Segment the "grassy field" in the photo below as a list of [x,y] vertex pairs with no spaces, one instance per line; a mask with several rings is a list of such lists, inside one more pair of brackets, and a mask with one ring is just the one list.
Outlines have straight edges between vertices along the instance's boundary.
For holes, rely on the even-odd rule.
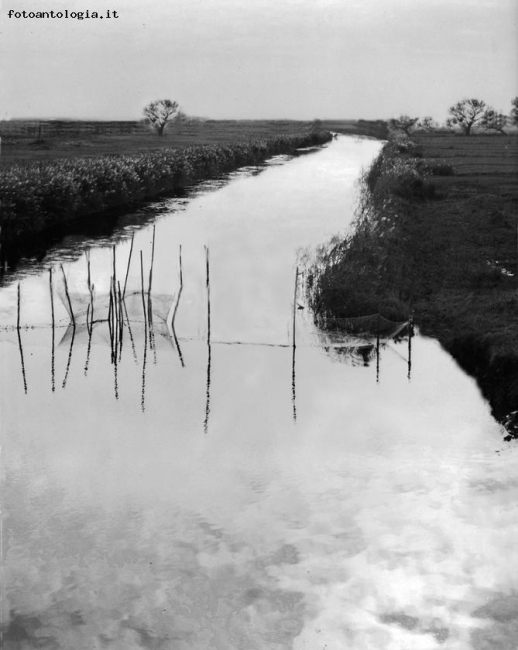
[[319,129],[338,131],[342,133],[361,134],[384,138],[387,132],[383,122],[340,120],[317,122],[285,120],[197,120],[189,122],[173,124],[161,138],[140,122],[103,123],[99,122],[61,122],[57,123],[33,122],[0,122],[0,135],[2,139],[0,166],[15,164],[27,165],[34,162],[68,158],[131,154],[167,148],[183,148],[196,145],[224,145],[239,141],[287,135]]
[[[315,304],[320,313],[329,316],[354,316],[379,310],[392,319],[404,318],[411,312],[424,333],[437,337],[463,368],[476,377],[497,418],[503,421],[518,408],[518,273],[517,238],[518,216],[518,136],[483,135],[467,137],[445,134],[413,135],[414,144],[408,148],[391,142],[364,180],[362,205],[355,234],[326,253],[324,260],[325,269],[316,279]],[[518,435],[518,420],[509,426],[510,435]]]

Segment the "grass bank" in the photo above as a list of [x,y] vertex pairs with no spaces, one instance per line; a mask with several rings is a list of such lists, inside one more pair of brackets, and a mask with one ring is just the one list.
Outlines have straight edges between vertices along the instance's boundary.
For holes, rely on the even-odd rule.
[[323,130],[292,135],[281,135],[259,139],[241,140],[225,145],[203,145],[176,149],[170,148],[111,156],[61,158],[26,164],[13,164],[0,167],[0,219],[2,244],[10,244],[35,235],[55,226],[61,226],[81,218],[110,211],[131,208],[146,200],[164,193],[172,192],[202,179],[209,178],[242,166],[256,163],[274,155],[292,153],[298,148],[322,144],[331,139],[331,135]]
[[384,316],[396,320],[404,319],[411,313],[423,333],[436,337],[466,371],[476,378],[497,419],[507,423],[509,436],[518,437],[517,417],[509,415],[518,409],[518,303],[517,290],[518,136],[460,136],[427,134],[411,140],[390,140],[361,180],[360,199],[354,232],[346,239],[324,249],[313,271],[311,297],[314,308],[323,325],[328,317],[349,317],[381,311]]

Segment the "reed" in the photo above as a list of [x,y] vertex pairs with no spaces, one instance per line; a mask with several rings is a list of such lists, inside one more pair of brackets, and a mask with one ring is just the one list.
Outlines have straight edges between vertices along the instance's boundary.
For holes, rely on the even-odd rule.
[[3,242],[10,242],[26,238],[53,226],[65,224],[77,218],[135,206],[152,197],[179,189],[203,179],[229,171],[243,165],[254,164],[274,155],[292,152],[298,148],[325,143],[331,139],[330,133],[314,132],[237,142],[225,146],[209,145],[188,147],[182,150],[166,149],[135,154],[57,160],[26,165],[13,165],[0,170],[0,199],[2,206],[0,221]]

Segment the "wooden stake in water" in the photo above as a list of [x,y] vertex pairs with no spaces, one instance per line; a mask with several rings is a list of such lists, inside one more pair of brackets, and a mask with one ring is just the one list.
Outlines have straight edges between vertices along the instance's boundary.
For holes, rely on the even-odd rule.
[[63,266],[61,263],[61,269],[63,277],[64,282],[65,292],[67,299],[69,308],[69,312],[73,327],[75,328],[75,319],[74,315],[71,301],[68,289],[68,285],[66,277]]
[[124,286],[122,294],[122,298],[124,299],[126,291],[131,261],[134,242],[134,233],[135,235],[134,231],[132,234],[131,245],[128,260],[125,279]]
[[74,324],[72,327],[72,333],[70,346],[66,369],[65,374],[62,385],[62,388],[65,389],[67,382],[73,354],[73,349],[75,337],[76,329]]
[[91,281],[91,273],[90,254],[89,250],[85,253],[87,261],[87,280],[88,288],[90,296],[90,317],[89,322],[87,316],[87,324],[90,337],[91,335],[93,326],[94,318],[94,286]]
[[293,350],[292,357],[292,397],[293,419],[295,423],[297,418],[296,405],[296,322],[297,300],[298,286],[299,270],[296,266],[294,289],[293,307],[292,322],[292,346]]
[[211,309],[210,286],[210,272],[209,249],[206,245],[205,247],[206,257],[206,278],[207,300],[207,367],[206,390],[206,403],[204,425],[204,432],[208,434],[208,429],[210,410],[210,398],[211,376]]
[[145,335],[144,340],[144,350],[143,357],[142,376],[141,403],[141,409],[143,413],[145,410],[145,389],[146,375],[147,353],[147,318],[145,297],[144,282],[143,259],[142,249],[140,252],[141,276],[141,292],[143,309],[144,317],[144,331]]
[[109,331],[110,339],[111,359],[113,363],[114,346],[114,342],[113,319],[113,302],[112,281],[112,277],[110,277],[110,286],[109,299],[108,318],[107,316]]
[[172,329],[174,329],[175,320],[180,300],[181,295],[183,290],[183,281],[182,258],[182,247],[180,244],[179,249],[179,289],[177,298],[173,312],[171,321]]
[[409,382],[411,379],[412,357],[412,349],[413,327],[413,317],[410,315],[408,323],[408,378]]
[[[92,340],[93,326],[90,315],[91,311],[91,306],[89,303],[87,310],[87,322],[88,338],[87,351],[84,369],[84,376],[87,376],[89,364],[91,349]],[[89,320],[90,317],[90,322]]]
[[210,269],[209,252],[209,248],[205,245],[206,259],[206,279],[207,301],[207,339],[210,343],[211,329],[211,312],[210,289]]
[[295,423],[297,419],[296,398],[296,348],[295,344],[292,348],[292,416]]
[[294,288],[293,311],[292,337],[292,343],[294,349],[296,346],[296,318],[297,302],[298,282],[299,270],[296,266],[295,281]]
[[171,321],[171,327],[175,344],[178,352],[179,357],[182,367],[186,367],[183,358],[183,357],[179,343],[176,333],[175,326],[175,321],[177,312],[179,305],[180,300],[183,289],[183,280],[182,257],[182,247],[180,244],[179,249],[179,289],[176,302],[174,308]]
[[51,386],[52,392],[55,392],[55,313],[54,309],[53,288],[52,271],[52,267],[49,270],[50,300],[51,304],[51,319],[52,331],[51,354]]
[[134,340],[132,334],[131,326],[129,316],[127,310],[126,304],[124,300],[122,300],[122,304],[124,313],[126,320],[129,335],[132,348],[133,356],[136,364],[137,362],[138,364],[138,359],[135,346]]
[[116,247],[114,244],[112,247],[112,254],[113,274],[113,282],[115,286],[116,284],[117,279],[116,272]]
[[156,227],[154,224],[153,229],[152,248],[151,259],[151,263],[149,275],[148,298],[151,294],[152,287],[153,271],[154,264],[155,242],[155,231]]
[[21,328],[21,293],[20,284],[19,282],[17,292],[17,332],[19,348],[21,364],[22,374],[24,389],[25,394],[27,394],[27,385],[25,368],[23,350],[21,335],[20,326]]
[[145,299],[144,281],[143,260],[143,254],[141,249],[140,254],[141,279],[141,293],[143,310],[145,327],[147,333],[147,315]]
[[123,303],[121,289],[119,281],[118,284],[118,312],[119,334],[119,361],[121,358],[122,354],[123,334],[124,322]]
[[380,366],[380,313],[378,312],[377,332],[376,355],[377,359],[376,368],[376,380],[378,384],[379,382]]
[[17,327],[18,331],[20,329],[21,315],[21,292],[20,283],[18,283],[17,292]]

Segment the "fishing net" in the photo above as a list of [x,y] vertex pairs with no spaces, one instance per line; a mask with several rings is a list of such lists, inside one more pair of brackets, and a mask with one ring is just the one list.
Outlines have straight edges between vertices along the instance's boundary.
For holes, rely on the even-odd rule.
[[[151,298],[147,292],[143,294],[139,291],[125,293],[123,304],[124,308],[123,317],[133,323],[144,322],[144,305],[146,310],[146,318],[149,318],[149,309],[154,320],[158,322],[165,322],[170,318],[176,302],[176,296],[171,294],[158,294],[152,293]],[[107,321],[110,309],[110,303],[114,298],[107,292],[98,295],[95,290],[92,297],[89,293],[73,293],[67,296],[63,288],[59,287],[57,293],[71,320],[73,315],[76,325],[86,324],[87,318],[91,318],[91,312],[93,308],[93,321]]]
[[349,318],[328,318],[319,324],[329,331],[329,334],[336,333],[340,333],[352,336],[361,339],[369,339],[374,338],[391,339],[396,337],[411,326],[410,321],[394,321],[387,319],[380,314],[374,314],[365,316]]

